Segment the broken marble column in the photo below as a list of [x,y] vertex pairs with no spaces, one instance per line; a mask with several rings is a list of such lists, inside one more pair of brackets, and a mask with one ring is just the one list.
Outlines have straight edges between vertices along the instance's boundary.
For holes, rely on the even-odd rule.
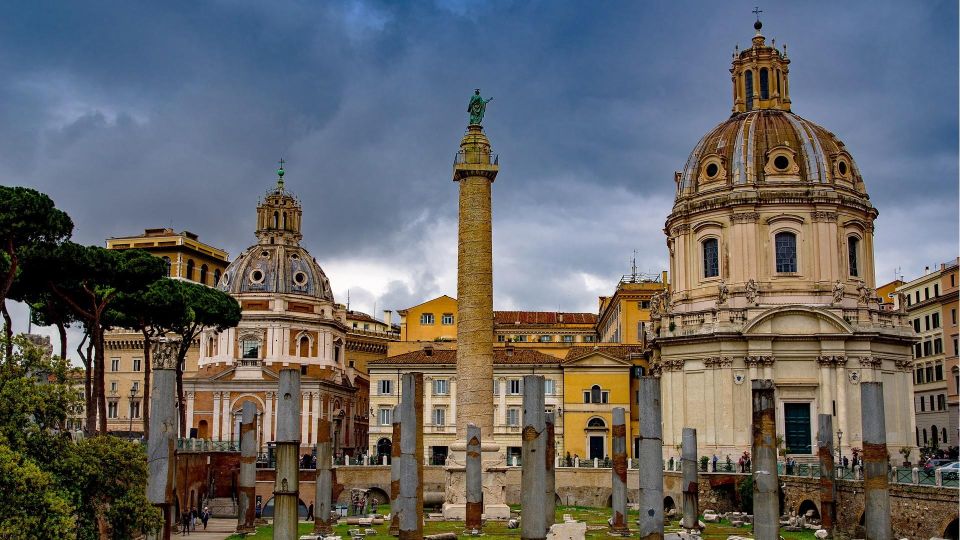
[[401,454],[398,458],[401,464],[398,501],[399,535],[400,540],[423,540],[423,534],[423,417],[423,374],[419,372],[413,372],[402,375],[401,385],[400,422],[401,433],[400,440]]
[[627,463],[625,410],[621,407],[615,407],[613,411],[612,434],[612,510],[611,533],[625,536],[630,534],[629,528],[627,524]]
[[174,482],[174,456],[178,426],[175,404],[176,372],[176,350],[177,342],[160,339],[154,345],[152,351],[152,362],[150,434],[147,445],[148,474],[146,495],[149,502],[161,508],[164,524],[157,536],[163,540],[169,540],[173,523],[172,509]]
[[775,387],[772,379],[752,380],[752,473],[754,482],[753,495],[754,521],[754,535],[757,540],[779,540],[779,484],[777,466],[776,430],[775,409]]
[[467,531],[480,531],[482,527],[483,501],[482,476],[482,452],[480,427],[472,423],[468,423],[466,433],[467,441],[465,465],[466,483],[466,514],[465,527]]
[[683,503],[683,514],[681,527],[688,529],[699,529],[698,496],[697,445],[697,434],[694,428],[683,427],[682,432],[682,447],[681,452],[683,485],[682,483]]
[[316,469],[315,490],[314,534],[328,536],[332,535],[332,524],[331,519],[333,486],[331,424],[328,419],[320,418],[317,424]]
[[255,503],[257,446],[255,426],[256,414],[256,407],[253,402],[245,401],[242,407],[240,429],[240,466],[238,482],[238,516],[237,533],[255,533]]
[[545,462],[546,466],[545,477],[545,525],[548,530],[555,522],[556,503],[555,482],[556,451],[555,430],[555,417],[553,412],[549,412],[545,414],[546,436],[546,441]]
[[662,540],[664,525],[663,503],[664,499],[663,486],[661,400],[660,381],[658,377],[647,376],[639,378],[639,461],[639,535],[641,540]]
[[274,527],[273,536],[274,540],[296,540],[300,537],[297,532],[299,491],[299,453],[301,430],[301,405],[300,368],[284,368],[279,371],[278,400],[276,419],[276,476],[274,490]]
[[544,496],[546,489],[546,475],[545,464],[546,438],[544,377],[539,375],[526,375],[523,379],[523,428],[521,434],[522,446],[521,493],[521,539],[526,540],[543,540],[546,536],[547,528],[545,519]]
[[401,449],[400,445],[401,435],[401,426],[400,421],[401,409],[399,405],[393,407],[392,424],[391,467],[391,520],[388,531],[391,536],[399,536],[399,495],[400,491]]
[[863,475],[865,513],[864,518],[866,537],[871,540],[889,540],[892,536],[887,470],[888,466],[883,395],[883,387],[881,382],[860,382],[863,441]]
[[829,532],[832,532],[836,515],[835,510],[835,501],[836,497],[835,486],[835,473],[833,447],[832,414],[818,414],[818,452],[820,471],[820,504],[821,527]]

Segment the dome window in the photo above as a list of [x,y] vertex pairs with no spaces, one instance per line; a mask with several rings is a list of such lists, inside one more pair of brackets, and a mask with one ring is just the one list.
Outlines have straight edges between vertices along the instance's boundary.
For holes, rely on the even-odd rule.
[[260,257],[264,259],[269,258],[270,254],[270,252],[265,250],[261,252]]
[[715,163],[709,163],[706,168],[706,173],[708,178],[712,178],[716,176],[719,171],[719,166]]
[[776,169],[782,171],[786,170],[789,166],[790,162],[788,158],[784,155],[780,155],[775,157],[773,162]]
[[708,238],[702,242],[703,250],[703,272],[704,278],[711,278],[719,276],[719,259],[718,240],[715,238]]
[[770,149],[766,156],[766,163],[764,167],[764,173],[768,176],[776,176],[778,177],[799,175],[800,170],[795,160],[795,150],[789,146],[783,144]]
[[789,232],[780,232],[775,235],[775,246],[776,268],[776,273],[797,273],[797,267],[796,234]]
[[855,277],[859,277],[859,239],[853,235],[848,238],[848,247],[849,275]]
[[296,284],[301,286],[305,285],[307,281],[307,274],[301,271],[299,271],[294,274],[293,279]]
[[727,173],[723,165],[722,158],[716,154],[707,155],[701,162],[699,181],[710,181],[719,179],[725,177]]
[[764,100],[769,99],[769,77],[767,68],[762,68],[759,73],[760,85],[760,97]]
[[250,279],[252,283],[262,283],[264,279],[264,273],[258,269],[254,269],[250,275]]
[[846,164],[843,160],[838,163],[838,170],[840,174],[845,176],[847,173],[848,169]]

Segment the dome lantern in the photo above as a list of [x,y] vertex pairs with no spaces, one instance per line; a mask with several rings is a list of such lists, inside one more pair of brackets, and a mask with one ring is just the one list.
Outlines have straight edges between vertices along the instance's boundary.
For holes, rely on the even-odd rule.
[[299,202],[284,186],[284,160],[280,159],[280,167],[277,171],[278,178],[276,187],[268,192],[263,200],[257,207],[257,225],[256,236],[262,243],[271,244],[298,245],[302,238],[301,229],[302,210]]
[[756,31],[750,48],[735,52],[730,70],[732,77],[734,102],[732,110],[734,114],[763,109],[770,109],[790,111],[791,102],[789,97],[788,68],[790,61],[786,55],[786,46],[783,52],[774,47],[765,44],[765,38],[761,32],[762,24],[758,19],[754,25]]

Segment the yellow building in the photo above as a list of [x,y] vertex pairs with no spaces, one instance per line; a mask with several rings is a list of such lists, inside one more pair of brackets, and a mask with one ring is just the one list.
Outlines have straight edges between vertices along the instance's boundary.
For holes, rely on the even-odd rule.
[[400,316],[400,341],[416,342],[421,341],[455,341],[457,333],[456,320],[457,300],[447,295],[443,295],[409,308],[396,311]]
[[[616,406],[631,411],[631,370],[635,361],[641,354],[641,347],[598,344],[594,346],[582,346],[572,347],[561,365],[563,376],[563,406],[561,415],[565,430],[563,453],[573,458],[602,460],[611,456],[611,441],[612,411]],[[634,434],[638,433],[638,425],[632,420],[626,427],[626,438],[634,444],[628,444],[628,453],[631,458],[637,455],[638,442]]]
[[229,254],[225,251],[199,241],[198,235],[187,231],[177,233],[169,228],[149,228],[141,235],[111,238],[107,240],[107,248],[116,250],[131,249],[141,249],[161,258],[167,263],[169,276],[175,278],[187,279],[211,286],[216,286],[229,263]]
[[652,298],[666,288],[667,272],[655,277],[649,277],[636,273],[623,276],[617,286],[612,296],[599,298],[599,314],[597,320],[597,332],[600,341],[605,343],[642,344],[646,343],[646,334],[650,319],[650,306]]

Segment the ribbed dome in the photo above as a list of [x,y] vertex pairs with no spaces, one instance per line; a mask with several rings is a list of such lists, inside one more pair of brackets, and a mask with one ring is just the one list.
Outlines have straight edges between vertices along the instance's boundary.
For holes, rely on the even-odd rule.
[[773,109],[765,109],[735,114],[706,134],[694,148],[677,180],[677,199],[719,189],[751,186],[774,185],[780,187],[800,183],[824,184],[843,187],[865,195],[862,179],[855,163],[842,142],[831,132],[788,111]]
[[313,257],[305,249],[296,245],[257,244],[244,251],[225,271],[218,285],[219,289],[230,294],[255,293],[278,293],[306,295],[331,302],[334,300],[328,279]]

